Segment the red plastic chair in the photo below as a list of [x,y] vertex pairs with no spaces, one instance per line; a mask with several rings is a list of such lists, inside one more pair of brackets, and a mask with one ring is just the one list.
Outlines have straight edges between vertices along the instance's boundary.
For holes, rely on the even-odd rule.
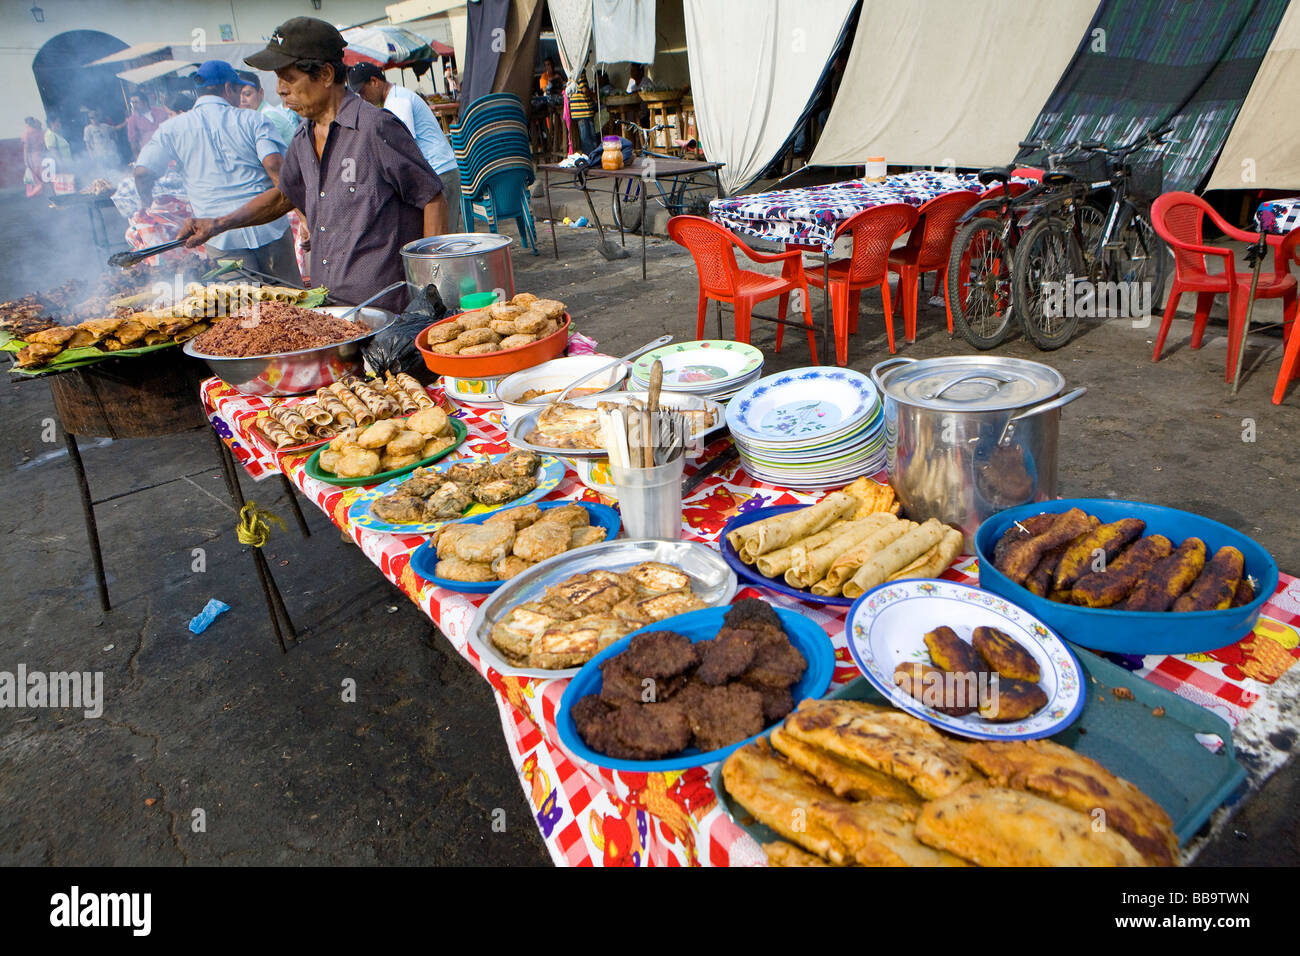
[[1041,182],[1044,170],[1030,167],[1017,167],[1012,170],[1012,176],[1017,178],[1028,179]]
[[[1284,331],[1285,341],[1283,360],[1271,402],[1276,405],[1281,403],[1288,383],[1300,375],[1300,335],[1296,335],[1295,326],[1296,313],[1293,307],[1290,316],[1284,315],[1285,325]],[[1300,227],[1286,234],[1278,250],[1278,257],[1288,264],[1294,262],[1300,265]]]
[[[888,260],[888,271],[899,275],[899,287],[903,305],[905,339],[908,343],[915,341],[918,304],[918,286],[920,275],[932,271],[936,273],[935,289],[938,289],[941,277],[945,302],[947,298],[948,262],[957,222],[961,215],[979,200],[976,194],[966,189],[939,195],[920,207],[917,227],[913,229],[905,246],[890,253]],[[948,333],[953,333],[953,319],[948,309]]]
[[[1243,231],[1227,223],[1201,198],[1189,193],[1176,191],[1160,195],[1151,206],[1154,230],[1174,249],[1175,275],[1153,353],[1153,361],[1158,361],[1182,295],[1190,291],[1198,294],[1190,347],[1200,348],[1209,313],[1216,295],[1227,294],[1229,298],[1228,350],[1224,380],[1231,382],[1234,375],[1241,335],[1246,318],[1252,273],[1236,271],[1234,253],[1229,249],[1205,245],[1203,241],[1203,220],[1207,214],[1228,238],[1251,243],[1258,241],[1259,234]],[[1260,274],[1255,298],[1282,298],[1287,322],[1293,321],[1297,300],[1297,282],[1288,272],[1288,259],[1282,255],[1281,236],[1268,239],[1275,249],[1274,274]],[[1205,256],[1218,256],[1224,260],[1224,272],[1209,273]]]
[[[749,344],[752,310],[756,303],[778,296],[778,318],[785,319],[790,292],[799,291],[813,364],[819,364],[811,312],[811,300],[799,250],[767,255],[753,250],[723,227],[704,217],[680,215],[669,219],[667,231],[670,238],[687,249],[695,260],[699,277],[697,339],[703,338],[708,300],[731,303],[735,316],[735,340]],[[737,247],[752,261],[760,263],[782,263],[781,276],[774,276],[740,268],[734,254]],[[784,325],[777,324],[776,351],[780,352]]]
[[[841,223],[835,236],[852,235],[852,253],[848,259],[831,263],[828,269],[837,363],[841,366],[847,365],[847,342],[851,319],[855,331],[861,290],[878,286],[881,291],[890,353],[896,352],[891,299],[888,282],[889,255],[894,241],[917,225],[918,215],[916,208],[904,203],[893,203],[873,207],[858,213]],[[814,271],[806,276],[810,284],[823,287],[823,276]]]

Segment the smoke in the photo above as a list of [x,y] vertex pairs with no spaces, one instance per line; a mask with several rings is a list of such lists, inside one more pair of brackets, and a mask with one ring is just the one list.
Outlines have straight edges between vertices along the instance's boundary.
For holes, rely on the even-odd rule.
[[[28,199],[21,190],[8,190],[0,194],[0,300],[10,300],[25,294],[49,290],[68,280],[81,280],[92,286],[107,269],[107,258],[114,251],[125,249],[126,221],[110,203],[92,207],[85,196],[63,197],[66,202],[53,205],[44,195]],[[96,236],[112,245],[107,250],[96,245]]]

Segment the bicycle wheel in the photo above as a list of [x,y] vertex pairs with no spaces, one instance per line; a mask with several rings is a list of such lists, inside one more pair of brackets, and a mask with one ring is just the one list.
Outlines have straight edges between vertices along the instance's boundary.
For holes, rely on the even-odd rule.
[[1105,224],[1107,209],[1092,202],[1084,202],[1077,206],[1078,221],[1082,242],[1082,256],[1086,270],[1091,274],[1093,269],[1096,252]]
[[1042,350],[1054,350],[1066,344],[1077,329],[1079,317],[1073,303],[1075,289],[1072,281],[1067,284],[1068,276],[1076,280],[1085,278],[1082,254],[1070,224],[1057,219],[1046,219],[1032,226],[1021,239],[1016,249],[1013,268],[1016,315],[1027,338]]
[[641,202],[643,184],[640,179],[631,179],[618,186],[619,201],[613,205],[613,220],[616,228],[620,228],[625,232],[635,232],[640,228],[642,215]]
[[1116,257],[1116,281],[1137,284],[1130,296],[1130,302],[1140,296],[1140,302],[1149,303],[1151,313],[1161,311],[1163,287],[1171,255],[1166,243],[1157,235],[1147,219],[1135,213],[1119,231],[1117,240],[1123,244]]
[[955,330],[971,345],[982,350],[993,349],[1007,338],[1013,328],[1011,279],[1012,273],[1012,254],[1001,238],[1002,223],[994,218],[975,218],[964,225],[954,237],[948,266],[947,299]]

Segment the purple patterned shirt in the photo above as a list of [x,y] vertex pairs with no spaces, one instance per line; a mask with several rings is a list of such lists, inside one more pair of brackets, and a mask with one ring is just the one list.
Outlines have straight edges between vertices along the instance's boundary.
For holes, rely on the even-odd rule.
[[[280,179],[279,190],[305,214],[311,236],[313,284],[326,286],[337,301],[354,305],[405,275],[399,248],[423,236],[423,208],[442,191],[442,182],[424,158],[411,134],[393,114],[373,106],[348,92],[333,122],[319,163],[315,154],[312,121],[302,123],[289,144]],[[407,290],[400,289],[373,305],[398,311],[408,300]]]

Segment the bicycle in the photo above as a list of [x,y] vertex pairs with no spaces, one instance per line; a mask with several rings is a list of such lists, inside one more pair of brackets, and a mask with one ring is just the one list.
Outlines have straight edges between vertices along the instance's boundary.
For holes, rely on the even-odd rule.
[[1006,340],[1013,327],[1014,313],[1012,269],[1015,250],[1022,237],[1021,211],[1052,187],[1041,183],[1019,192],[1012,191],[1011,166],[985,168],[978,175],[979,182],[987,187],[1000,183],[1003,191],[990,194],[970,208],[958,221],[959,226],[951,246],[946,297],[955,330],[971,345],[982,350],[992,349]]
[[[1097,141],[1077,143],[1074,158],[1044,174],[1044,181],[1052,180],[1060,189],[1025,212],[1025,229],[1013,259],[1014,298],[1021,306],[1017,315],[1024,333],[1040,350],[1055,350],[1070,340],[1084,315],[1092,316],[1124,302],[1131,313],[1135,294],[1148,310],[1162,289],[1170,255],[1150,223],[1150,204],[1162,190],[1163,157],[1136,162],[1132,158],[1141,150],[1162,146],[1171,126],[1144,134],[1127,146],[1112,149]],[[1107,304],[1100,301],[1101,285],[1108,284]],[[1090,283],[1079,298],[1080,281]]]
[[[658,195],[647,194],[647,198],[655,201],[672,216],[701,211],[696,209],[697,205],[703,205],[703,214],[707,214],[707,201],[693,202],[687,199],[687,193],[710,188],[709,184],[696,183],[693,175],[671,177],[667,190],[659,178],[644,177],[619,181],[614,188],[613,220],[623,232],[636,232],[641,226],[642,211],[641,202],[645,182],[653,183]],[[654,152],[646,148],[652,133],[673,129],[665,124],[658,124],[648,130],[633,122],[616,119],[615,124],[638,133],[640,144],[638,155],[654,159],[675,160],[679,158],[669,154]],[[692,147],[695,140],[689,140],[686,145]]]

